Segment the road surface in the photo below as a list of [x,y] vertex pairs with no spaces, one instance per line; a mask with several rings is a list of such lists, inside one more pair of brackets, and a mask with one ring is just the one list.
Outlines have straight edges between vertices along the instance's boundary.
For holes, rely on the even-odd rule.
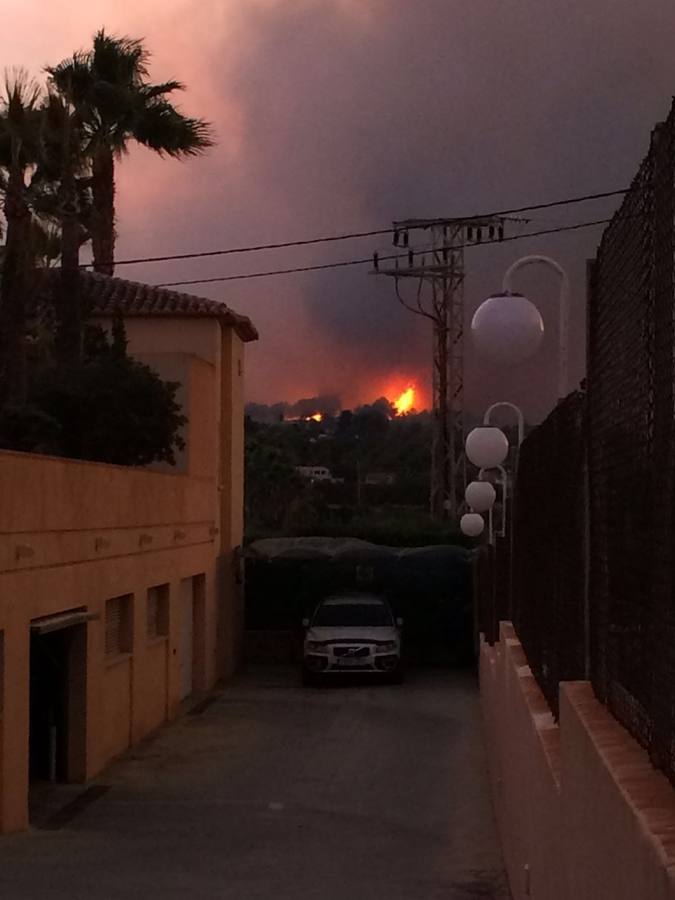
[[26,834],[0,838],[0,896],[13,900],[155,900],[424,900],[503,900],[507,897],[488,792],[477,689],[473,675],[447,672],[415,672],[404,686],[344,686],[302,690],[296,672],[283,669],[251,672],[217,695],[212,703],[162,730],[103,774],[83,802]]

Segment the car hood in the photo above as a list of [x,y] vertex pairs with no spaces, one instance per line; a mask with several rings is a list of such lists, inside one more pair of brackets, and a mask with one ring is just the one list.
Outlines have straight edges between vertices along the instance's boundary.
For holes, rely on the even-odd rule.
[[335,627],[313,626],[306,632],[306,640],[321,642],[355,642],[362,641],[381,642],[398,640],[399,636],[397,628],[393,626],[365,627]]

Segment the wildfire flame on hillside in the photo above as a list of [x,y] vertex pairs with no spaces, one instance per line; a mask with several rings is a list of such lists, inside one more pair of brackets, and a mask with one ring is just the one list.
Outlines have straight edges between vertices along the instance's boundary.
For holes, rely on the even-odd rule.
[[409,386],[393,403],[394,406],[398,415],[401,415],[409,412],[413,409],[415,401],[415,389],[413,386]]

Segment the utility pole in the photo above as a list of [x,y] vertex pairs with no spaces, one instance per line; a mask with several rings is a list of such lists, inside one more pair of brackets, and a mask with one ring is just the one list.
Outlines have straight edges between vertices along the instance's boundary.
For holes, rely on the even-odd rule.
[[[480,243],[484,238],[491,241],[503,239],[504,220],[501,216],[475,219],[409,219],[393,222],[393,246],[404,248],[402,254],[394,259],[394,266],[380,267],[377,254],[374,255],[374,273],[394,277],[396,296],[406,309],[431,321],[433,338],[432,363],[432,380],[433,390],[430,503],[431,516],[438,519],[446,516],[456,519],[461,508],[466,482],[466,463],[464,453],[464,248],[466,244]],[[406,298],[403,286],[405,281],[416,283],[415,290]],[[422,248],[416,248],[410,238],[422,236]]]

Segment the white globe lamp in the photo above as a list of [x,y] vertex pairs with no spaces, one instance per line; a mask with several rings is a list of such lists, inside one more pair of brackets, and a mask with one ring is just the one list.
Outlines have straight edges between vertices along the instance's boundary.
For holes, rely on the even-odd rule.
[[492,484],[486,481],[473,481],[467,487],[465,493],[465,499],[470,508],[475,512],[480,513],[488,512],[493,506],[496,500],[496,492]]
[[544,334],[544,324],[538,309],[530,300],[518,293],[505,292],[490,297],[482,303],[475,313],[471,323],[471,331],[474,344],[479,352],[496,363],[505,364],[517,364],[530,358],[539,350]]
[[479,537],[483,532],[485,527],[485,523],[482,516],[477,513],[467,513],[462,516],[460,522],[460,529],[465,536],[472,537]]
[[481,469],[489,469],[494,468],[502,464],[508,455],[509,447],[508,439],[502,430],[493,426],[482,426],[473,429],[467,437],[465,446],[466,454],[471,463]]

